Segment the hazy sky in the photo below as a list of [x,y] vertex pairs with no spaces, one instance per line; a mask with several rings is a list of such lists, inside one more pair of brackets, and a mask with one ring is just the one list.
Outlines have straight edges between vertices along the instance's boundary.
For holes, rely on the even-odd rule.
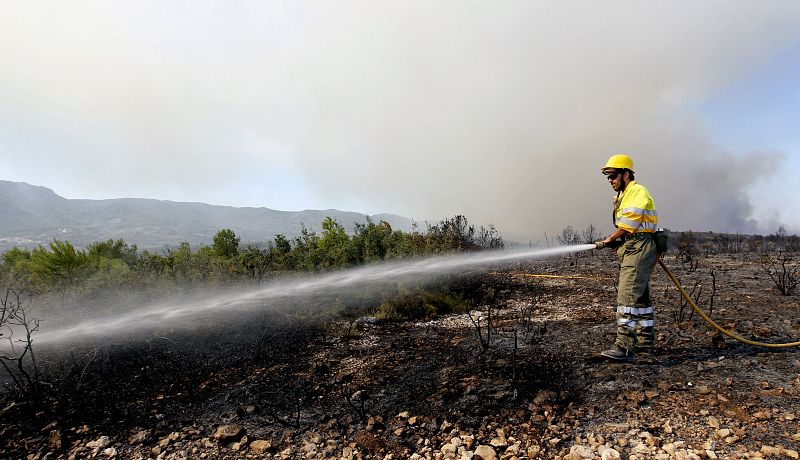
[[391,212],[422,220],[464,214],[476,223],[494,223],[503,231],[537,235],[592,223],[609,233],[611,189],[598,171],[610,154],[625,152],[634,158],[638,180],[653,192],[663,225],[672,229],[773,232],[779,223],[800,232],[800,1],[600,1],[321,1],[312,2],[104,1],[65,2],[7,1],[0,3],[0,178],[43,185],[68,198],[141,197],[290,210],[334,208],[368,213]]

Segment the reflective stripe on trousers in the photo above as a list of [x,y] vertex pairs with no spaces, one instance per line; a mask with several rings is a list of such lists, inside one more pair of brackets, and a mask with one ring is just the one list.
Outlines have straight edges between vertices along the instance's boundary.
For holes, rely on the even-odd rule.
[[644,320],[636,320],[623,318],[619,318],[617,324],[624,327],[628,328],[645,327],[654,327],[654,320],[650,319]]
[[653,310],[652,306],[640,308],[634,307],[618,306],[617,313],[636,315],[641,315],[652,314]]

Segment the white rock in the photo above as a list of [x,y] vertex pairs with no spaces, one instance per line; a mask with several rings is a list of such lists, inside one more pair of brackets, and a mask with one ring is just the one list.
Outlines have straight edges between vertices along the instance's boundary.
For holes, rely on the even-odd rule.
[[497,455],[495,451],[491,446],[485,445],[480,445],[474,450],[474,455],[478,455],[484,460],[497,460]]
[[213,438],[221,443],[227,443],[240,440],[243,435],[245,434],[245,430],[240,426],[231,424],[232,425],[224,425],[217,428],[211,438]]
[[595,459],[596,457],[592,450],[590,446],[584,445],[573,445],[570,449],[570,451],[566,459],[570,460]]
[[130,436],[128,440],[128,444],[141,444],[147,440],[150,436],[150,432],[142,430],[135,433]]
[[503,438],[495,437],[490,441],[490,445],[494,447],[503,447],[507,446],[507,441]]
[[631,449],[631,454],[649,454],[650,452],[650,447],[647,445],[643,443],[639,443]]
[[601,460],[618,460],[622,459],[620,454],[617,450],[613,449],[607,449],[609,450],[604,451],[602,455],[601,456]]
[[253,440],[249,445],[250,449],[255,453],[260,455],[266,453],[272,446],[270,441],[264,440]]
[[600,455],[601,460],[619,460],[621,457],[620,453],[616,450],[612,448],[608,447],[604,445],[600,445],[598,448],[598,452]]
[[517,441],[505,450],[505,454],[510,454],[515,455],[519,453],[520,451],[521,446],[521,442]]
[[774,446],[763,445],[760,450],[760,451],[763,455],[768,457],[773,456],[779,456],[783,453],[783,449],[781,447],[777,446],[773,447]]
[[110,443],[109,437],[107,436],[101,436],[101,437],[94,441],[92,441],[86,444],[86,447],[92,449],[101,449],[107,447]]

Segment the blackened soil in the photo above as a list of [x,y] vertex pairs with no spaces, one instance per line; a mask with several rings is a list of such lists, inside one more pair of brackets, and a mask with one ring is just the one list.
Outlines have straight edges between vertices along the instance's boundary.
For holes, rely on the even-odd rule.
[[[500,429],[521,446],[505,458],[554,458],[567,454],[573,446],[600,438],[628,456],[644,432],[659,439],[651,455],[668,442],[730,458],[775,445],[788,451],[800,449],[796,417],[800,417],[800,357],[795,349],[774,351],[742,345],[711,331],[680,299],[666,275],[657,269],[650,285],[656,306],[658,338],[655,351],[637,356],[633,363],[608,363],[597,353],[613,344],[616,266],[613,257],[595,255],[520,264],[470,276],[454,288],[473,304],[471,314],[455,314],[424,322],[398,323],[331,321],[273,322],[268,330],[243,323],[234,334],[180,337],[141,346],[107,346],[97,351],[103,358],[76,360],[62,370],[60,383],[41,406],[8,407],[3,413],[2,450],[12,459],[31,455],[58,459],[89,452],[86,443],[108,435],[121,458],[145,458],[184,451],[207,458],[245,458],[256,455],[246,447],[208,441],[218,426],[234,423],[246,429],[248,440],[268,440],[273,447],[265,454],[293,458],[319,435],[319,458],[340,458],[348,447],[352,458],[405,458],[429,445],[440,446],[456,433],[475,438],[475,444],[490,443]],[[703,258],[697,270],[687,272],[675,258],[666,261],[717,322],[747,337],[776,343],[800,339],[800,308],[796,296],[780,296],[756,259],[740,255]],[[148,434],[143,441],[129,438],[138,431]],[[162,442],[174,432],[180,441]],[[56,431],[61,447],[52,441]]]

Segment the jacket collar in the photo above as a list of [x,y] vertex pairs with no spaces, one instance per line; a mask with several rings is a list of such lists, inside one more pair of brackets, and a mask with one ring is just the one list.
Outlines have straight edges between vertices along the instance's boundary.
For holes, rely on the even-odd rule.
[[634,179],[627,184],[625,188],[621,193],[623,195],[631,189],[636,183],[636,182]]

